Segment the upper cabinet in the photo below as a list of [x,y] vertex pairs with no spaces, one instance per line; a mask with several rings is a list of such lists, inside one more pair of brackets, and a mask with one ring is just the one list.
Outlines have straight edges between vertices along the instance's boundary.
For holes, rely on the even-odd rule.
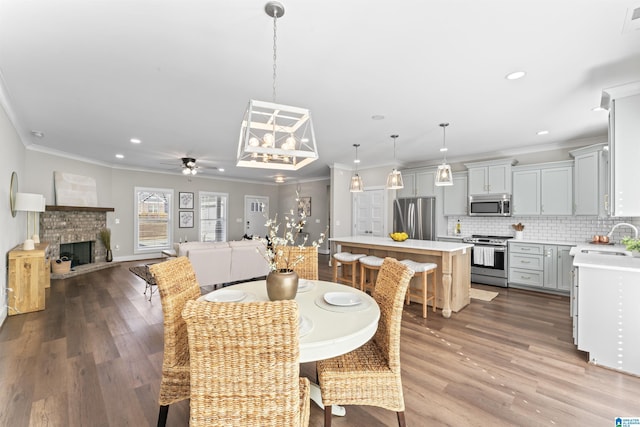
[[570,151],[571,156],[574,157],[574,214],[577,215],[607,216],[609,211],[608,178],[609,171],[608,162],[608,144],[602,143]]
[[397,198],[410,197],[432,197],[436,196],[435,177],[435,168],[407,170],[402,172],[404,188],[396,191]]
[[573,161],[564,161],[513,167],[513,193],[512,202],[514,215],[571,215],[573,211]]
[[635,217],[640,216],[640,197],[638,197],[637,173],[638,161],[640,157],[640,99],[640,82],[632,83],[604,90],[601,105],[609,109],[610,187],[611,202],[610,211],[611,216]]
[[444,186],[444,216],[452,216],[467,215],[468,202],[467,197],[467,184],[468,174],[465,172],[455,172],[453,175],[453,186]]
[[518,162],[514,159],[499,160],[483,162],[469,163],[465,164],[468,170],[468,195],[491,194],[511,194],[512,190],[511,179],[512,166]]

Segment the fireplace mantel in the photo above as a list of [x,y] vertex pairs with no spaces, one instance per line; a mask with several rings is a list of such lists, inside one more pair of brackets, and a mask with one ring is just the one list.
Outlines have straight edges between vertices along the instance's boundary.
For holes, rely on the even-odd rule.
[[51,205],[47,205],[45,208],[46,211],[70,211],[93,212],[112,212],[116,209],[108,207],[101,207],[79,206],[65,206]]

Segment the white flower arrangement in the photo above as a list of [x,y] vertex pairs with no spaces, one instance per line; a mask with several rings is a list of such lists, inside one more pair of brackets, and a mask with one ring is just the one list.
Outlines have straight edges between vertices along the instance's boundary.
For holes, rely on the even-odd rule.
[[[299,263],[304,260],[304,255],[296,255],[294,259],[289,259],[288,252],[285,254],[283,248],[289,246],[302,248],[307,245],[308,235],[305,235],[301,243],[296,244],[306,223],[306,214],[302,211],[295,213],[292,208],[289,213],[284,216],[284,225],[279,222],[277,213],[273,219],[269,218],[265,224],[268,230],[268,235],[264,238],[256,238],[265,244],[266,248],[263,255],[270,267],[270,271],[287,270],[291,270]],[[326,237],[326,231],[320,234],[319,239],[312,242],[310,246],[317,247],[323,243]],[[300,199],[296,194],[296,205]]]

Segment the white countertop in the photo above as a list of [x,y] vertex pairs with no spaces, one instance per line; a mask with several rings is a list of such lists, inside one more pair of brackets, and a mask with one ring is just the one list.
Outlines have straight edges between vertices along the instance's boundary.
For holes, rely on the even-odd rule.
[[573,265],[579,267],[585,267],[610,270],[619,271],[625,271],[640,272],[640,257],[614,255],[591,253],[585,253],[579,252],[575,254]]
[[510,243],[523,243],[546,244],[561,245],[568,246],[574,246],[578,244],[575,242],[560,241],[540,239],[511,239],[507,241]]
[[460,242],[449,242],[425,240],[421,240],[409,239],[402,242],[397,242],[388,237],[362,236],[349,236],[345,237],[329,238],[330,241],[338,243],[347,243],[364,244],[377,245],[389,247],[413,249],[426,250],[431,250],[443,252],[455,252],[473,247],[473,244],[471,244]]

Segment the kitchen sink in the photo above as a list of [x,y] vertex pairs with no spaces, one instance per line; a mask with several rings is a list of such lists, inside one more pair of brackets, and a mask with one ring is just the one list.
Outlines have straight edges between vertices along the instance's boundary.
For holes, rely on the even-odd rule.
[[583,249],[582,248],[581,253],[585,253],[600,254],[604,255],[623,256],[632,256],[632,253],[629,251],[609,250],[587,249]]

